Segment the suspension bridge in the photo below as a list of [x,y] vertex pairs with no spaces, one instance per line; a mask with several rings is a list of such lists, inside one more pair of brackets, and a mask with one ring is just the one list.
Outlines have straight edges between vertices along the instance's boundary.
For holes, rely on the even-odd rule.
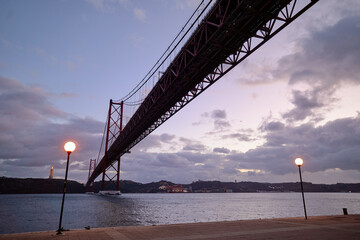
[[[101,190],[104,190],[105,182],[113,182],[119,191],[120,157],[128,152],[138,143],[167,120],[207,89],[228,72],[315,4],[319,0],[218,0],[214,2],[210,1],[205,4],[203,0],[171,44],[151,69],[132,91],[123,98],[116,101],[110,100],[109,109],[104,134],[97,161],[91,160],[90,165],[87,186],[92,186],[95,179],[102,174],[102,183]],[[132,108],[132,112],[128,118],[123,116],[125,107]]]

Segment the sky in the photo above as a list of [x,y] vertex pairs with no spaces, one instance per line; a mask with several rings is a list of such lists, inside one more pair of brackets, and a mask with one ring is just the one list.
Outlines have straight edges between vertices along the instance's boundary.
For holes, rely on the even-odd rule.
[[[277,182],[299,182],[298,169],[294,162],[295,157],[304,158],[303,181],[327,184],[360,182],[360,25],[360,2],[355,0],[341,1],[329,0],[319,2],[152,133],[121,158],[121,178],[144,183],[162,180],[167,180],[183,184],[199,180]],[[169,45],[199,4],[200,0],[79,0],[75,1],[65,0],[50,1],[44,0],[0,0],[0,176],[30,178],[47,178],[53,164],[55,178],[64,178],[67,154],[62,147],[67,140],[76,141],[77,148],[70,157],[69,179],[86,182],[88,175],[90,159],[98,156],[110,99],[120,99],[133,89],[143,78]]]

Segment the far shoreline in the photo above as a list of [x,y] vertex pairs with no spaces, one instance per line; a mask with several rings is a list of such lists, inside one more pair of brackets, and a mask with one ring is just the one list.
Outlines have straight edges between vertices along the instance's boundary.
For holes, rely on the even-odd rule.
[[[119,185],[119,189],[121,193],[266,193],[299,192],[301,191],[299,182],[271,183],[247,182],[249,181],[239,182],[202,181],[200,180],[187,184],[177,184],[169,181],[163,180],[157,182],[145,183],[140,183],[129,180],[120,180]],[[64,179],[21,178],[14,178],[0,177],[0,194],[42,194],[63,193]],[[323,192],[332,193],[336,192],[343,193],[360,193],[360,183],[347,183],[325,184],[314,184],[310,182],[304,182],[304,191],[308,193],[313,192]],[[83,184],[73,180],[69,180],[67,184],[67,193],[86,193],[87,189]],[[96,193],[100,191],[101,181],[95,182],[95,187],[92,192]],[[105,190],[116,190],[110,183]]]

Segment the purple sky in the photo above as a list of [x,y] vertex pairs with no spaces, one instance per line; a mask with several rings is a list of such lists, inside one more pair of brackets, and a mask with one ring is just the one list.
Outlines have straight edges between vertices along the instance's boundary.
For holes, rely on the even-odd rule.
[[[122,158],[121,178],[142,182],[149,182],[164,179],[180,183],[189,183],[195,180],[246,181],[277,182],[298,181],[298,173],[293,161],[298,156],[304,157],[303,180],[318,183],[360,182],[360,47],[360,2],[355,0],[344,1],[322,0],[266,44],[136,146]],[[45,1],[5,0],[0,2],[0,176],[47,178],[52,164],[55,177],[63,179],[67,153],[62,149],[65,141],[71,139],[77,143],[77,149],[71,156],[69,178],[85,183],[87,178],[90,158],[97,158],[110,99],[119,99],[126,95],[145,75],[167,47],[201,1],[179,1],[164,0],[142,1],[120,0]]]

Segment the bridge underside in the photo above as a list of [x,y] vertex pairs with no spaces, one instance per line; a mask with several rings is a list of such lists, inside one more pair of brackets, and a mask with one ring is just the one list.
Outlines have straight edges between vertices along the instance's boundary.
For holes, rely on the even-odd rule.
[[205,17],[159,80],[105,154],[88,180],[88,184],[102,173],[103,169],[107,167],[163,123],[195,98],[253,52],[318,1],[319,0],[308,0],[308,4],[297,9],[297,0],[218,0]]

